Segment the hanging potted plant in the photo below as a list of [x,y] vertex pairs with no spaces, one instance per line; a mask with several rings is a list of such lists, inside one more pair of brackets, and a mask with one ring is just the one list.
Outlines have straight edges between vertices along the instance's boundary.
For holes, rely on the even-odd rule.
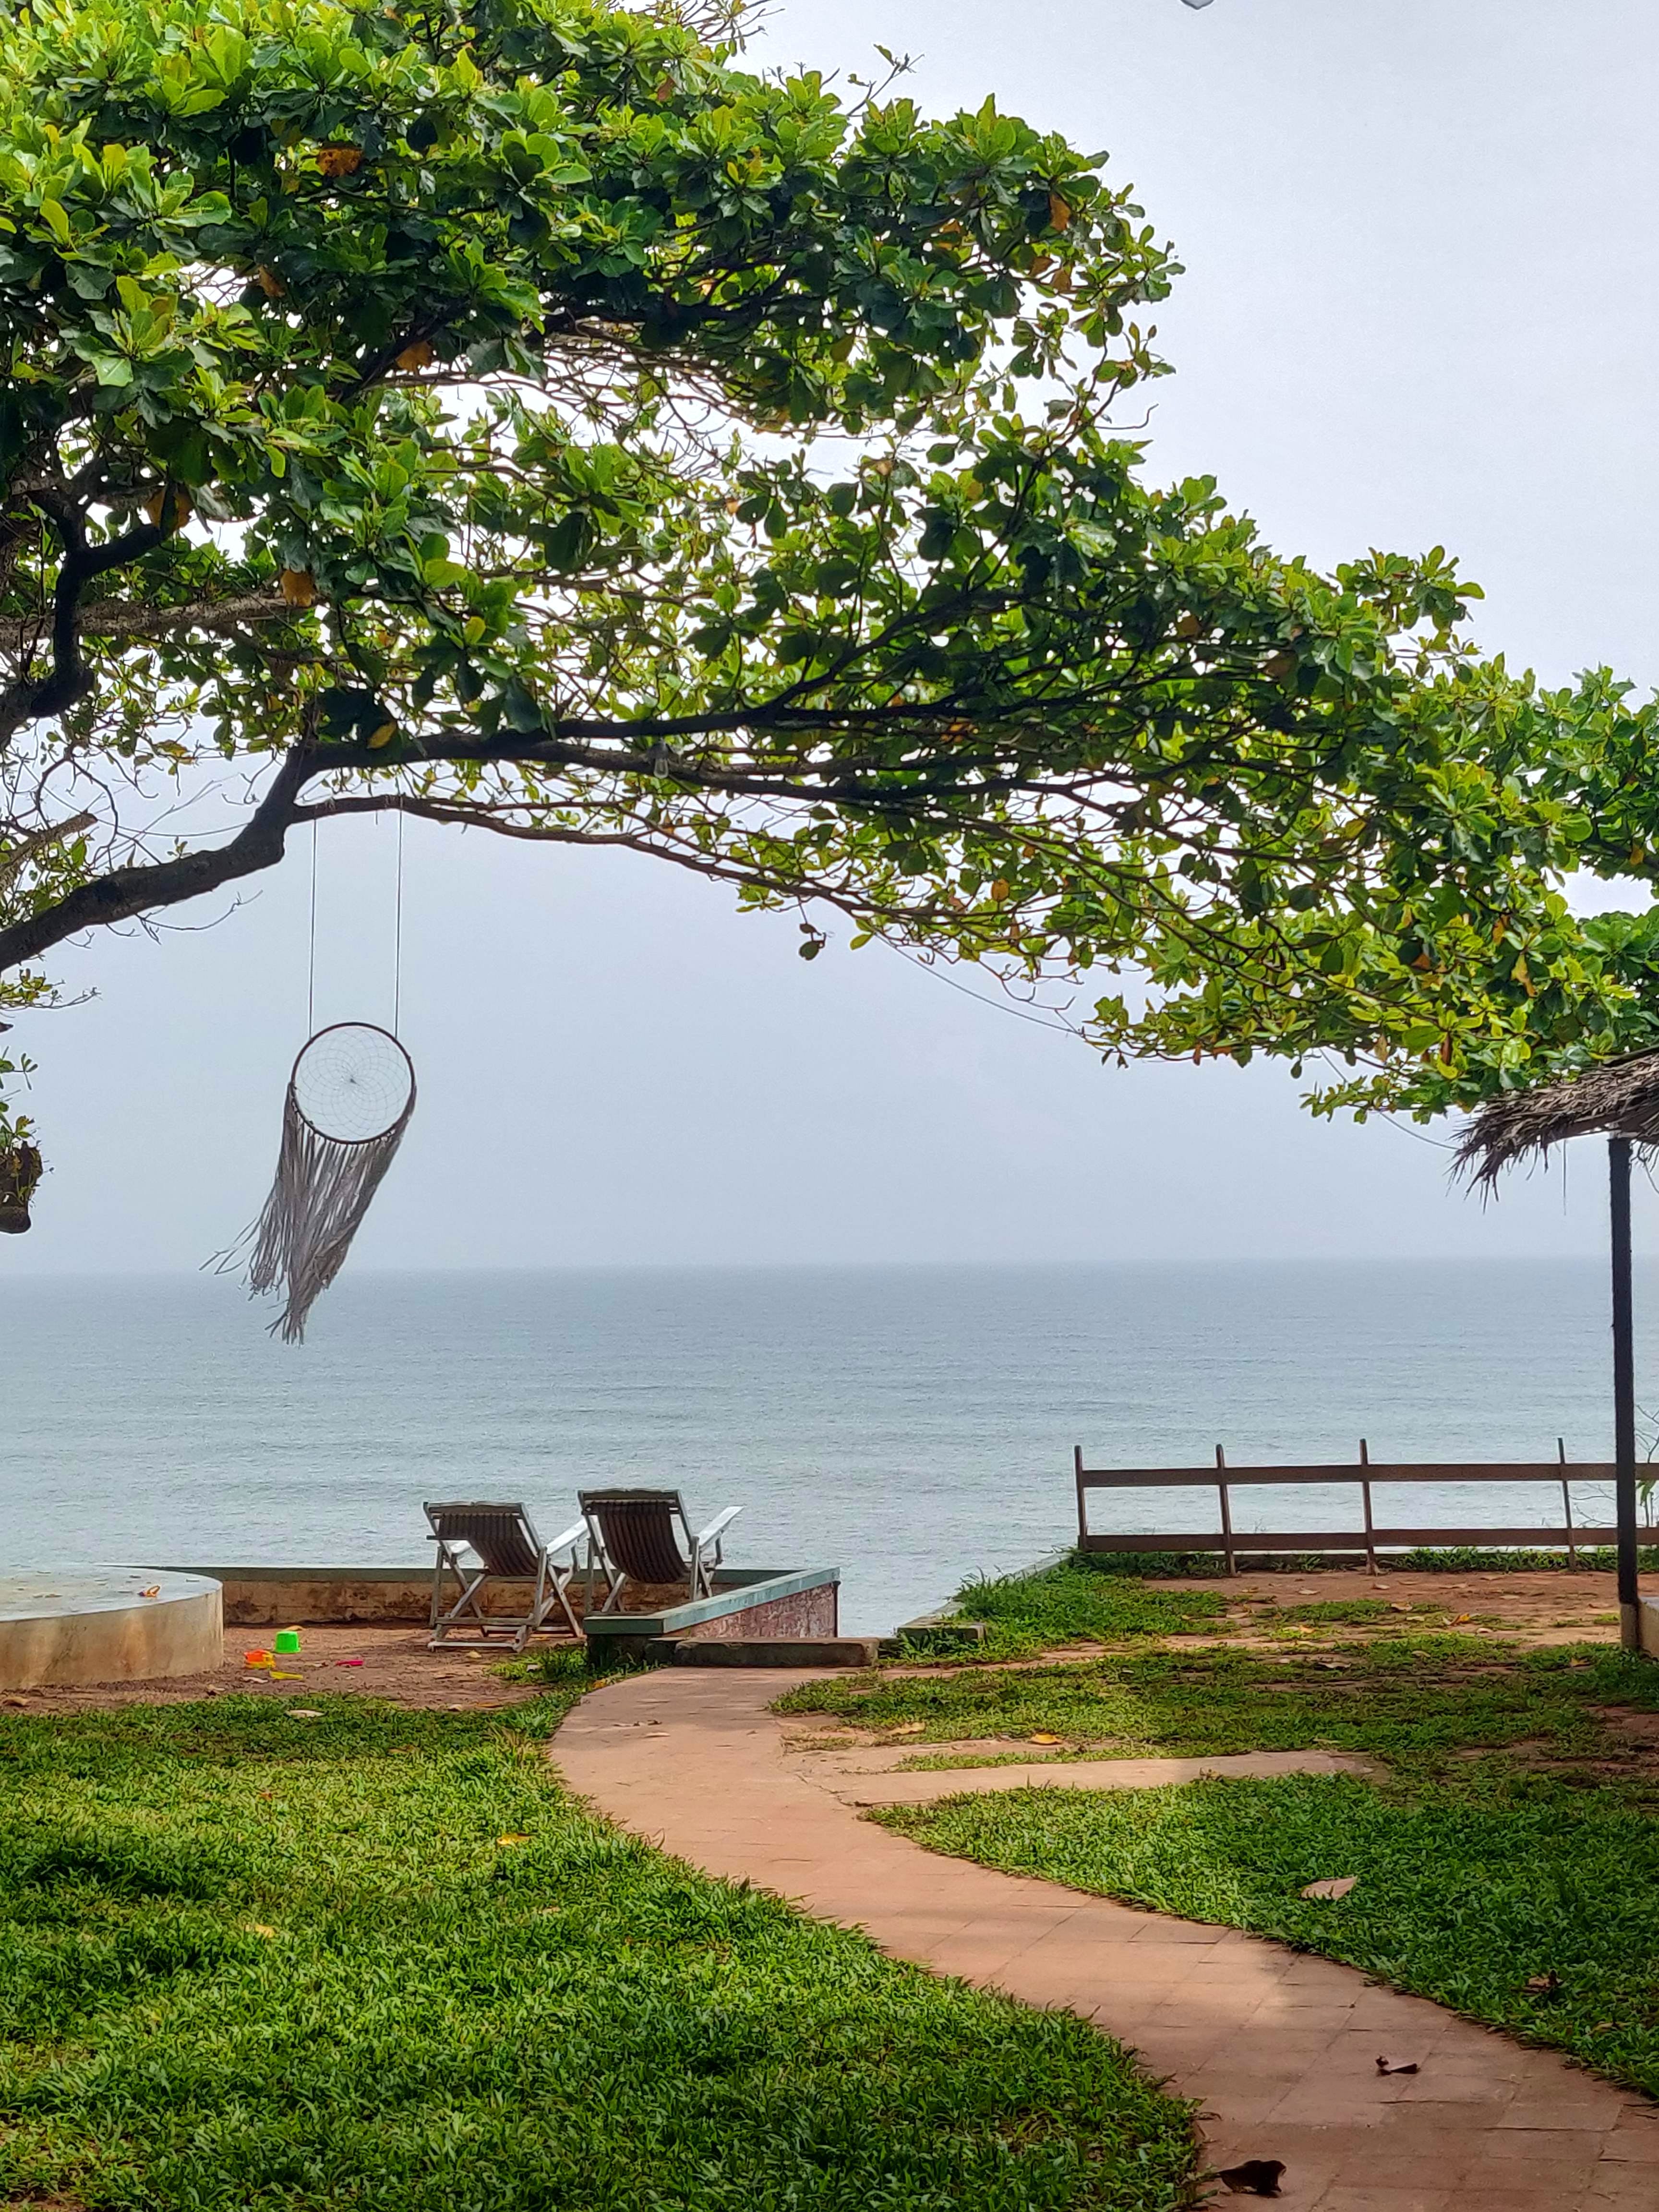
[[29,1204],[44,1170],[40,1152],[33,1145],[17,1136],[9,1137],[0,1133],[0,1233],[23,1233],[31,1227]]
[[[9,1114],[3,1099],[0,1099],[0,1233],[23,1233],[30,1228],[29,1205],[44,1169],[41,1155],[33,1142],[33,1125],[27,1116]],[[30,1073],[29,1062],[0,1056],[0,1074]]]

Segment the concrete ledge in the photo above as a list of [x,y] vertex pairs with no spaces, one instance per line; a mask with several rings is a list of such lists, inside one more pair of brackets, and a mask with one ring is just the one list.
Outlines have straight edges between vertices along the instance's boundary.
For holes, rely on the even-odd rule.
[[[236,1565],[167,1568],[163,1572],[211,1578],[222,1585],[225,1624],[236,1626],[425,1623],[428,1617],[432,1568],[427,1566]],[[503,1596],[517,1596],[516,1586],[508,1586]]]
[[714,1641],[809,1638],[835,1639],[838,1633],[839,1568],[793,1569],[724,1570],[717,1575],[714,1593],[704,1600],[672,1604],[655,1609],[594,1614],[583,1621],[592,1660],[599,1664],[605,1653],[628,1662],[643,1657],[645,1644],[659,1639]]
[[763,1638],[682,1639],[669,1638],[647,1639],[641,1655],[647,1663],[749,1668],[866,1668],[876,1664],[884,1640],[878,1638]]
[[[294,1625],[425,1625],[429,1618],[432,1568],[424,1566],[275,1565],[171,1567],[161,1571],[211,1578],[222,1587],[225,1623],[238,1627],[276,1627]],[[763,1624],[767,1631],[783,1634],[836,1632],[839,1570],[782,1571],[763,1569],[717,1569],[713,1597],[689,1607],[671,1591],[629,1589],[629,1612],[595,1621],[598,1633],[634,1636],[694,1632],[705,1636],[728,1632],[721,1623],[763,1602],[778,1606],[780,1613]],[[522,1616],[531,1600],[533,1587],[528,1581],[494,1583],[483,1595],[487,1613]],[[580,1575],[571,1594],[580,1616],[584,1587]]]
[[0,1577],[0,1688],[62,1687],[200,1674],[219,1668],[223,1657],[222,1592],[216,1580],[166,1570],[110,1568]]

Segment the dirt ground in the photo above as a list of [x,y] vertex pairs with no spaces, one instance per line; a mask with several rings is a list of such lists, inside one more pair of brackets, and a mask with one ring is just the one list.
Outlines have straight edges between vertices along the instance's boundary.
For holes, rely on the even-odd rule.
[[[1308,1573],[1248,1571],[1229,1579],[1161,1583],[1158,1587],[1201,1589],[1225,1596],[1243,1620],[1259,1611],[1358,1599],[1384,1601],[1400,1611],[1401,1620],[1385,1626],[1420,1625],[1425,1627],[1455,1625],[1463,1632],[1485,1632],[1530,1647],[1573,1642],[1617,1642],[1619,1631],[1616,1586],[1613,1571],[1548,1570],[1537,1571],[1458,1574],[1397,1571],[1383,1569],[1374,1577],[1367,1569],[1314,1571]],[[1247,1632],[1225,1639],[1232,1645],[1259,1641]],[[1364,1634],[1364,1628],[1347,1627],[1344,1634]]]
[[273,1631],[263,1628],[226,1627],[224,1664],[212,1672],[153,1681],[11,1691],[0,1693],[0,1711],[45,1713],[81,1711],[137,1703],[175,1703],[235,1692],[305,1703],[319,1693],[368,1695],[407,1707],[454,1711],[491,1710],[525,1702],[536,1694],[535,1686],[505,1682],[495,1668],[507,1654],[426,1650],[427,1628],[414,1625],[389,1626],[306,1626],[301,1630],[301,1653],[276,1660],[275,1671],[246,1664],[246,1652],[271,1648]]

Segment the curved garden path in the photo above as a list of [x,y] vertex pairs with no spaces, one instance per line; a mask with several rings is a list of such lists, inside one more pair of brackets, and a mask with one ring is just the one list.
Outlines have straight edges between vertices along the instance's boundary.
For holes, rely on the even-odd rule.
[[[1069,2008],[1138,2051],[1150,2070],[1202,2105],[1207,2154],[1217,2167],[1255,2157],[1283,2160],[1285,2212],[1659,2212],[1659,2107],[1420,2000],[1370,1984],[1360,1972],[1234,1931],[1186,1923],[932,1854],[860,1817],[857,1802],[889,1802],[867,1774],[854,1779],[793,1753],[769,1702],[806,1675],[726,1668],[665,1668],[596,1691],[575,1707],[554,1739],[553,1757],[573,1789],[619,1822],[707,1872],[766,1887],[815,1915],[863,1929],[887,1953],[997,1989],[1034,2006]],[[995,1769],[894,1778],[944,1795],[1030,1771]],[[1235,1761],[1134,1761],[1140,1783],[1230,1767]],[[1416,2076],[1378,2076],[1378,2053],[1419,2061]]]

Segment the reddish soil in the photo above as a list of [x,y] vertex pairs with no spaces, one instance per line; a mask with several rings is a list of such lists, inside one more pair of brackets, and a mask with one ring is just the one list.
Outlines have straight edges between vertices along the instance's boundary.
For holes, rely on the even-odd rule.
[[[1455,1626],[1466,1633],[1486,1630],[1501,1638],[1534,1646],[1572,1642],[1617,1642],[1619,1631],[1615,1583],[1612,1571],[1559,1570],[1457,1574],[1395,1571],[1384,1569],[1375,1577],[1366,1570],[1322,1570],[1304,1573],[1249,1571],[1227,1580],[1159,1583],[1156,1587],[1202,1589],[1226,1596],[1241,1621],[1267,1613],[1267,1604],[1253,1605],[1251,1600],[1264,1600],[1280,1608],[1358,1599],[1379,1600],[1400,1609],[1398,1618],[1379,1627]],[[1364,1629],[1315,1622],[1316,1633],[1354,1637]],[[1225,1639],[1232,1644],[1256,1640],[1235,1635]]]
[[[48,1713],[105,1709],[134,1703],[167,1704],[237,1692],[305,1702],[320,1693],[368,1695],[411,1708],[459,1711],[502,1708],[526,1701],[536,1694],[535,1686],[505,1682],[495,1670],[506,1651],[476,1656],[453,1648],[430,1653],[424,1626],[320,1626],[301,1629],[301,1653],[276,1661],[276,1679],[270,1669],[247,1666],[245,1651],[271,1647],[272,1631],[227,1627],[225,1664],[212,1672],[149,1682],[120,1682],[64,1689],[33,1689],[0,1692],[0,1711]],[[361,1666],[340,1662],[360,1658]]]

